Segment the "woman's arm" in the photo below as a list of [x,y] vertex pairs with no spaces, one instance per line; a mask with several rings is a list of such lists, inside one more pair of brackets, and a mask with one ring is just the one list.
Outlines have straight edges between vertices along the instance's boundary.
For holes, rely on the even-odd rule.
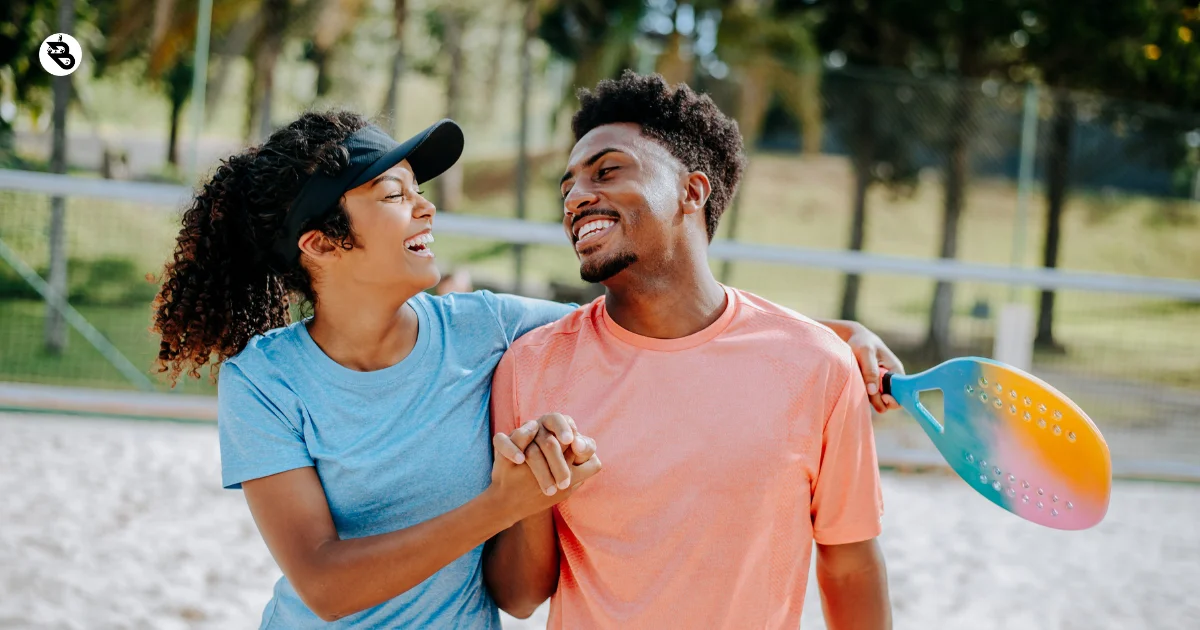
[[402,530],[375,536],[340,541],[320,482],[313,467],[301,468],[242,483],[252,515],[273,557],[307,606],[322,619],[330,621],[370,608],[406,592],[457,558],[523,518],[543,511],[569,496],[580,483],[600,469],[598,459],[572,469],[572,488],[546,497],[527,466],[517,466],[503,457],[495,457],[491,485],[480,495],[464,505],[441,516]]

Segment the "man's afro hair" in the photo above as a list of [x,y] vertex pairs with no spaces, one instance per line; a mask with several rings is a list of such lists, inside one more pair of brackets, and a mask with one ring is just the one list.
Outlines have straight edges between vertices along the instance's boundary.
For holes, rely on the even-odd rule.
[[716,232],[720,218],[735,194],[746,163],[742,138],[736,121],[722,113],[708,95],[698,94],[684,83],[672,89],[659,74],[644,76],[627,69],[617,80],[602,80],[594,90],[581,89],[578,93],[580,108],[571,121],[576,143],[593,129],[607,124],[632,123],[640,125],[643,134],[659,142],[690,171],[701,171],[709,177],[712,190],[705,209],[707,235],[710,242]]

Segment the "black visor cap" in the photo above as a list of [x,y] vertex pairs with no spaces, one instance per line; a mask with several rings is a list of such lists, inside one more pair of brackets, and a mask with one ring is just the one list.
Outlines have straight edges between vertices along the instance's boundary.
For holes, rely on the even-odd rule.
[[273,247],[272,266],[281,271],[291,268],[299,258],[300,252],[298,242],[302,229],[313,220],[322,218],[334,210],[344,193],[369,182],[406,159],[412,167],[417,184],[431,180],[452,167],[461,156],[465,140],[461,128],[451,119],[443,119],[403,142],[397,142],[377,126],[369,125],[353,133],[342,143],[349,155],[347,166],[339,173],[331,175],[319,171],[310,176],[289,209],[279,236]]

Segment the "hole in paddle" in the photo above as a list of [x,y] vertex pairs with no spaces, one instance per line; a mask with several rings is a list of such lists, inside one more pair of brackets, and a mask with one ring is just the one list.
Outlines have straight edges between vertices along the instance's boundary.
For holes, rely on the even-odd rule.
[[945,426],[944,417],[944,395],[942,390],[938,389],[924,390],[918,394],[920,402],[937,421],[943,426]]

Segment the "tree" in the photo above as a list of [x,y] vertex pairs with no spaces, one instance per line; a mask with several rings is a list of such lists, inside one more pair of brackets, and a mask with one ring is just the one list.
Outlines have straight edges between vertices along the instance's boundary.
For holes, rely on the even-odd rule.
[[[67,344],[67,333],[64,313],[67,295],[67,259],[65,232],[66,199],[60,196],[53,196],[51,201],[49,286],[53,289],[53,296],[47,306],[45,329],[45,343],[47,351],[55,355],[63,354]],[[72,89],[71,75],[53,78],[53,138],[51,162],[51,172],[62,174],[67,171],[66,140],[67,110]],[[75,0],[63,0],[59,3],[57,25],[59,32],[68,33],[74,31],[75,15]]]
[[261,11],[262,18],[259,31],[252,44],[253,72],[250,85],[245,136],[252,141],[264,139],[272,132],[272,117],[275,71],[284,40],[285,30],[288,24],[291,10],[288,0],[262,0]]
[[[979,84],[971,79],[1004,73],[1018,61],[1011,36],[1020,26],[1020,19],[1025,0],[995,0],[988,2],[965,2],[961,0],[926,0],[900,5],[891,2],[886,5],[893,26],[916,43],[917,51],[908,66],[947,73],[958,79],[946,87],[944,101],[948,109],[946,131],[940,143],[945,156],[945,191],[939,257],[949,259],[957,257],[959,228],[964,207],[979,97]],[[933,296],[924,354],[935,362],[951,356],[950,330],[953,302],[953,284],[938,280]]]
[[624,68],[637,66],[635,43],[640,33],[640,20],[646,7],[641,0],[610,0],[604,3],[593,0],[555,0],[543,9],[537,34],[556,55],[572,62],[573,74],[563,95],[562,108],[575,108],[575,91],[579,88],[592,88],[600,79],[616,77]]
[[[520,91],[518,112],[518,150],[516,170],[516,206],[515,211],[517,219],[525,219],[530,174],[529,143],[530,109],[533,75],[533,64],[531,48],[536,38],[540,17],[539,4],[537,0],[521,0],[521,41],[519,53]],[[524,261],[525,247],[519,243],[513,247],[514,267],[514,293],[522,293],[524,280]]]
[[179,166],[178,143],[180,124],[185,104],[190,99],[194,70],[191,60],[185,57],[175,63],[162,79],[171,105],[167,161],[173,166]]
[[333,79],[330,70],[333,52],[338,45],[344,42],[358,22],[364,17],[368,4],[365,0],[311,0],[301,11],[302,16],[315,16],[315,21],[309,30],[313,33],[307,49],[307,58],[315,64],[317,70],[316,89],[317,99],[326,96],[332,88]]
[[[28,107],[40,107],[39,92],[49,85],[51,76],[42,69],[38,60],[38,48],[44,38],[52,33],[48,24],[53,24],[55,3],[51,0],[8,0],[0,4],[0,23],[9,27],[0,29],[0,70],[8,70],[0,73],[0,94],[11,94],[15,103]],[[0,166],[18,163],[13,148],[13,129],[10,121],[0,115]],[[8,86],[3,84],[6,75],[11,82]]]
[[393,123],[393,132],[398,131],[399,115],[400,84],[405,71],[405,47],[404,36],[408,13],[407,0],[393,0],[394,48],[390,70],[388,86],[381,112],[385,116],[389,117]]
[[[848,247],[852,251],[864,250],[867,226],[867,201],[870,188],[875,184],[882,183],[896,188],[913,186],[917,174],[912,145],[920,136],[910,103],[914,90],[891,79],[862,73],[837,73],[825,85],[826,115],[835,129],[848,142],[853,170],[853,208]],[[853,68],[902,70],[913,53],[913,39],[894,27],[885,5],[879,0],[872,0],[859,7],[837,2],[823,8],[824,14],[817,31],[817,41],[822,50]],[[844,281],[840,313],[842,319],[858,319],[859,274],[846,274]]]
[[821,55],[816,33],[819,22],[815,12],[798,9],[786,0],[755,1],[725,0],[699,5],[720,11],[720,22],[716,53],[738,79],[743,95],[738,106],[738,122],[748,142],[756,142],[762,132],[762,126],[772,98],[778,98],[788,113],[800,123],[802,151],[806,154],[819,154],[822,139],[821,72]]
[[[751,154],[762,134],[765,119],[773,99],[778,99],[790,115],[800,123],[802,148],[807,155],[819,152],[823,132],[820,81],[820,54],[813,35],[814,19],[811,13],[792,9],[787,2],[734,0],[701,5],[721,12],[716,54],[727,65],[738,84],[739,96],[734,115]],[[741,210],[740,195],[730,208],[725,219],[727,234],[730,239],[736,238]],[[720,273],[722,281],[728,282],[732,275],[732,261],[725,260]]]
[[[1042,251],[1042,266],[1054,269],[1058,265],[1062,238],[1062,220],[1070,186],[1073,135],[1077,122],[1077,106],[1072,90],[1100,89],[1114,96],[1139,97],[1178,106],[1192,106],[1200,68],[1190,41],[1185,41],[1179,29],[1195,25],[1195,12],[1185,14],[1181,2],[1152,2],[1148,0],[1093,1],[1088,8],[1045,0],[1031,5],[1021,18],[1028,41],[1023,58],[1053,92],[1053,111],[1046,162],[1047,209],[1045,235]],[[1035,345],[1044,350],[1063,351],[1053,332],[1054,290],[1040,292]],[[1163,49],[1175,53],[1161,59]]]
[[[180,3],[174,0],[156,0],[151,11],[144,11],[140,0],[112,0],[92,3],[97,12],[95,19],[98,29],[107,35],[102,46],[97,49],[96,75],[102,75],[123,64],[134,62],[145,63],[145,79],[164,94],[170,105],[170,116],[166,160],[169,164],[178,166],[178,146],[184,109],[191,95],[197,12],[196,2]],[[237,20],[241,9],[234,0],[219,0],[213,4],[213,25],[216,30],[226,29]]]
[[[463,121],[462,89],[467,67],[464,37],[474,15],[474,7],[464,2],[450,2],[428,11],[425,16],[428,29],[433,39],[440,44],[437,56],[422,69],[429,74],[440,73],[445,81],[446,117],[461,122]],[[462,164],[461,161],[433,181],[439,209],[450,212],[457,210],[462,199]]]
[[[901,75],[860,70],[830,72],[823,82],[827,126],[848,146],[853,173],[852,210],[848,249],[859,252],[865,248],[868,219],[868,194],[873,187],[884,186],[894,195],[911,195],[915,190],[919,173],[918,152],[925,146],[924,139],[930,135],[929,123],[940,118],[925,116],[921,110],[926,104],[918,100],[911,80]],[[847,274],[844,279],[840,315],[844,319],[858,319],[858,301],[860,282],[859,274]]]

